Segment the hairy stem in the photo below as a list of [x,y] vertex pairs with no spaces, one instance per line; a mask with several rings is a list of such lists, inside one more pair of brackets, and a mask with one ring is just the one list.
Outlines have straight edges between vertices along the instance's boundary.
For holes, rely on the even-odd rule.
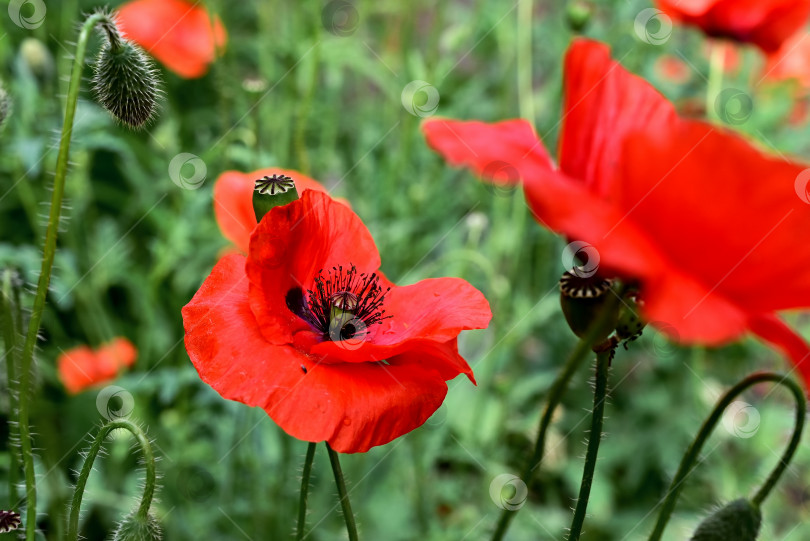
[[296,538],[297,541],[303,540],[306,521],[306,515],[309,485],[316,447],[316,443],[311,442],[308,444],[306,456],[303,468],[302,479],[300,492]]
[[343,515],[346,523],[349,541],[358,541],[358,536],[354,516],[348,496],[343,475],[339,461],[339,455],[326,444],[339,495]]

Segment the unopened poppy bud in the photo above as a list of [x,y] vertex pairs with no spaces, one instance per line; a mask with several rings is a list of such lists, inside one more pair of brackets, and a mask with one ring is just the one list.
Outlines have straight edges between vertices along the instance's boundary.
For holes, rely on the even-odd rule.
[[[566,270],[559,282],[561,305],[565,318],[574,333],[581,338],[586,334],[592,324],[599,316],[610,295],[611,282],[595,275],[587,277],[580,277]],[[604,328],[604,332],[594,341],[595,345],[603,342],[613,331],[618,321],[618,307]]]
[[159,523],[150,512],[145,519],[140,517],[136,511],[127,515],[121,522],[115,532],[113,537],[113,541],[158,541],[162,540],[162,532]]
[[112,19],[100,24],[106,38],[94,65],[93,88],[100,104],[119,120],[133,128],[141,127],[154,117],[159,93],[157,73],[152,62],[139,46],[122,38]]
[[639,302],[635,294],[625,297],[620,309],[618,322],[616,328],[616,332],[619,339],[624,340],[634,340],[640,336],[646,324],[642,319],[640,315]]
[[32,74],[42,79],[47,80],[53,76],[54,70],[54,62],[52,54],[43,42],[33,37],[27,37],[22,41],[19,51],[20,56]]
[[0,129],[4,125],[6,118],[10,115],[11,103],[9,96],[1,84],[0,87]]
[[721,508],[701,522],[690,541],[756,541],[760,529],[762,517],[760,508],[746,499],[738,499]]
[[265,176],[255,181],[255,186],[253,194],[253,206],[257,221],[260,222],[266,213],[275,207],[284,205],[299,199],[294,180],[290,177],[280,174],[274,174],[269,176]]
[[581,32],[587,25],[590,21],[593,9],[589,2],[582,0],[574,0],[568,4],[566,11],[566,16],[569,27],[575,32]]

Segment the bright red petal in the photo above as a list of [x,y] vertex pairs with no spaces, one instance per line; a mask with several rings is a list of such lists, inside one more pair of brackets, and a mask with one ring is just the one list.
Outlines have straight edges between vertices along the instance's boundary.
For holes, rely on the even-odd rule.
[[205,74],[210,63],[214,60],[217,46],[224,47],[226,40],[226,33],[219,18],[215,19],[213,27],[208,13],[202,6],[182,0],[135,0],[120,7],[117,11],[119,25],[125,35],[139,44],[169,69],[186,78],[196,78]]
[[319,272],[337,266],[348,268],[353,264],[359,273],[376,271],[380,264],[379,254],[370,233],[357,215],[344,205],[334,201],[327,194],[312,190],[305,190],[298,201],[271,210],[263,219],[252,235],[246,269],[251,285],[251,306],[267,340],[276,344],[292,344],[294,331],[309,329],[308,325],[286,306],[286,296],[291,289],[300,288],[306,291],[311,289]]
[[202,379],[226,398],[265,409],[278,425],[292,436],[308,441],[328,441],[336,451],[349,453],[366,451],[373,446],[384,444],[420,426],[442,403],[447,387],[439,372],[434,369],[431,353],[410,353],[390,359],[385,363],[343,364],[319,364],[316,357],[307,356],[287,346],[274,346],[266,341],[252,313],[243,256],[231,255],[220,260],[204,284],[183,311],[186,348]]
[[810,390],[810,347],[808,343],[777,317],[773,315],[759,315],[750,317],[749,323],[751,331],[779,349],[790,358],[801,375],[805,383],[806,388]]
[[429,146],[439,153],[452,165],[469,167],[483,178],[502,184],[514,184],[520,181],[540,174],[553,166],[552,161],[542,143],[537,137],[530,123],[524,120],[510,120],[489,124],[478,121],[458,121],[446,119],[431,119],[423,122],[422,129]]

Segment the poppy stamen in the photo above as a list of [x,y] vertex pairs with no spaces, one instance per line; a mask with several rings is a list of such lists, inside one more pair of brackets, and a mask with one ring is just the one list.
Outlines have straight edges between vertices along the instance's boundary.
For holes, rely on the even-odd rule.
[[324,339],[335,341],[354,339],[361,339],[367,335],[371,326],[391,317],[381,308],[386,295],[391,289],[379,286],[379,275],[375,273],[359,273],[354,265],[347,268],[340,265],[329,270],[325,275],[323,269],[318,272],[313,289],[307,291],[305,296],[300,288],[287,293],[287,304],[290,310],[323,334]]

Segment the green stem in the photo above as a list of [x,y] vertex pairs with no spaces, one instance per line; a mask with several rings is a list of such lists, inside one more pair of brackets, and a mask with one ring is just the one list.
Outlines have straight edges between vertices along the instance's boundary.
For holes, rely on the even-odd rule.
[[761,504],[775,485],[787,466],[800,442],[804,425],[807,406],[802,388],[787,376],[771,372],[763,372],[750,375],[738,383],[723,395],[703,425],[681,461],[678,471],[672,481],[653,531],[648,541],[659,541],[678,500],[684,481],[698,460],[702,448],[726,409],[736,397],[753,385],[764,382],[772,382],[787,387],[792,393],[797,403],[795,426],[793,436],[779,463],[753,498],[752,503],[757,506]]
[[316,443],[309,442],[303,469],[301,486],[299,503],[297,529],[296,540],[301,541],[304,537],[304,531],[306,523],[306,514],[308,494],[309,485],[313,462],[316,449]]
[[123,429],[130,431],[136,438],[143,453],[146,470],[146,480],[144,490],[137,513],[138,518],[144,521],[148,520],[148,514],[156,488],[156,475],[155,460],[151,445],[146,435],[140,427],[128,419],[118,419],[108,423],[101,428],[95,438],[89,450],[76,484],[72,500],[69,518],[67,541],[77,541],[78,534],[79,513],[84,492],[94,461],[107,437],[112,430]]
[[532,87],[532,22],[533,0],[519,0],[518,5],[517,38],[517,78],[519,98],[520,116],[533,124],[535,120]]
[[[0,324],[2,324],[4,345],[4,354],[6,365],[9,406],[9,417],[13,416],[18,407],[16,393],[11,391],[17,378],[16,366],[18,361],[19,347],[18,339],[20,330],[18,326],[20,306],[16,304],[14,299],[13,274],[11,270],[7,269],[3,271],[2,286],[2,310]],[[9,502],[17,502],[18,464],[18,455],[15,445],[19,438],[13,423],[9,423],[9,454],[10,458],[9,471]]]
[[568,539],[570,541],[579,541],[585,518],[594,475],[598,452],[601,440],[610,363],[613,355],[613,348],[597,353],[596,380],[594,394],[594,403],[590,433],[580,490]]
[[334,475],[337,487],[343,514],[346,523],[349,541],[358,541],[358,536],[354,517],[346,488],[344,479],[339,461],[339,455],[326,443],[327,450]]
[[77,42],[76,49],[68,90],[64,122],[61,135],[55,173],[52,197],[43,253],[43,258],[35,297],[21,358],[18,394],[18,422],[24,467],[26,488],[26,540],[34,541],[36,529],[36,486],[32,445],[29,423],[29,390],[34,350],[45,305],[55,254],[56,244],[68,165],[70,142],[80,87],[82,73],[89,35],[96,24],[108,19],[107,14],[97,13],[88,18],[82,26]]
[[[540,465],[544,457],[546,433],[550,425],[555,410],[561,401],[569,382],[592,351],[593,347],[598,339],[606,334],[605,326],[611,324],[613,315],[624,293],[624,287],[617,290],[613,289],[602,310],[585,335],[578,343],[549,389],[546,404],[541,417],[534,451],[531,459],[524,469],[521,479],[529,486],[532,474]],[[512,520],[519,509],[513,510],[503,509],[491,541],[498,541],[502,540]]]
[[715,102],[722,89],[722,85],[725,66],[725,55],[726,47],[725,43],[714,40],[710,44],[711,49],[710,58],[710,68],[707,87],[705,108],[708,118],[715,120],[719,119],[716,109]]

